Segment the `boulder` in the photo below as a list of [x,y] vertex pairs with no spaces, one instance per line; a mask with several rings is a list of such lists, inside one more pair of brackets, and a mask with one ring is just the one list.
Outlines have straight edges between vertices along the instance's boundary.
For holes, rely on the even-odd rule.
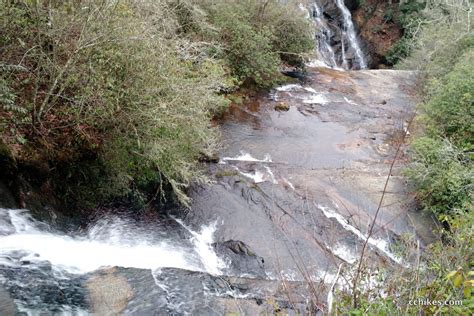
[[213,246],[215,247],[218,254],[226,259],[229,264],[229,269],[228,274],[238,276],[244,274],[264,278],[266,275],[264,267],[264,259],[253,252],[248,245],[241,241],[230,240],[222,242],[214,243]]
[[279,102],[275,105],[274,109],[277,111],[287,111],[291,108],[290,107],[287,103],[283,102]]

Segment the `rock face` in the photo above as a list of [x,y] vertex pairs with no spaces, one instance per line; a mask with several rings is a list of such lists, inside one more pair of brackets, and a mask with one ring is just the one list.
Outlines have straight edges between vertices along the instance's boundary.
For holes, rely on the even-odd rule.
[[[161,316],[170,315],[248,315],[269,315],[279,311],[289,315],[306,315],[308,308],[305,298],[307,290],[306,285],[300,282],[288,282],[284,284],[278,281],[269,281],[254,279],[219,276],[214,276],[204,273],[187,271],[178,269],[164,269],[157,271],[134,269],[115,268],[107,271],[93,273],[87,282],[94,312],[98,315],[157,315]],[[285,291],[285,287],[293,290],[292,295],[288,296]],[[96,292],[100,286],[103,290]]]
[[0,311],[2,315],[7,316],[12,316],[17,315],[18,312],[15,304],[13,300],[7,291],[1,287],[0,288]]
[[371,58],[370,68],[383,68],[386,62],[384,57],[390,49],[402,36],[402,30],[399,25],[395,22],[394,18],[397,13],[398,3],[391,4],[387,1],[381,0],[367,0],[358,8],[352,12],[353,19],[359,29],[361,38],[365,42],[367,51]]
[[232,275],[241,275],[244,273],[249,276],[264,278],[266,277],[264,266],[264,259],[253,252],[246,244],[241,241],[227,240],[229,241],[215,243],[214,246],[216,249],[217,254],[224,258],[228,262],[229,268],[227,274]]
[[[252,258],[239,242],[264,259],[265,272],[269,278],[283,278],[302,281],[307,277],[332,282],[341,261],[348,265],[356,261],[369,225],[378,206],[396,143],[406,121],[410,118],[414,105],[410,90],[416,79],[416,73],[387,70],[340,71],[323,68],[309,68],[306,82],[279,87],[268,97],[262,95],[257,112],[253,104],[240,104],[240,113],[235,110],[220,125],[226,146],[221,155],[221,163],[210,166],[210,175],[216,175],[214,184],[205,187],[195,186],[191,188],[192,210],[186,214],[184,220],[187,225],[196,228],[204,223],[217,222],[215,237],[226,248],[218,251],[233,257],[239,262],[245,257],[247,261]],[[373,265],[395,263],[397,259],[388,246],[401,234],[415,233],[429,241],[430,221],[415,211],[412,199],[399,172],[403,164],[397,163],[376,224],[377,235],[372,237],[381,243],[371,243],[368,254]],[[276,112],[273,107],[283,101],[291,107],[287,112]],[[253,268],[245,261],[242,272]]]
[[356,0],[344,0],[344,3],[348,9],[352,11],[356,9],[357,9],[358,5],[358,1]]
[[109,269],[104,271],[100,271],[89,279],[86,283],[86,287],[88,290],[91,308],[91,310],[94,314],[101,315],[118,315],[124,310],[130,300],[133,296],[132,290],[126,278],[115,273],[117,269]]
[[11,192],[7,187],[4,182],[0,181],[0,207],[7,208],[16,208],[17,204],[13,195]]

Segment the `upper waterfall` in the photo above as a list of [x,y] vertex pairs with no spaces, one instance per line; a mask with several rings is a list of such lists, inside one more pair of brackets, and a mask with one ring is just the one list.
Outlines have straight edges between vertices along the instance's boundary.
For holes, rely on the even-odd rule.
[[336,4],[341,11],[343,18],[345,32],[344,33],[346,39],[347,39],[348,43],[353,49],[355,53],[359,68],[363,69],[367,68],[367,64],[364,56],[360,47],[359,41],[355,31],[354,25],[352,21],[352,17],[350,12],[342,0],[336,0]]
[[351,13],[342,0],[336,0],[332,2],[330,0],[323,5],[315,1],[311,5],[310,9],[312,20],[313,18],[317,30],[316,35],[319,59],[331,68],[356,69],[363,69],[367,68],[367,62],[366,57],[362,49],[352,18]]

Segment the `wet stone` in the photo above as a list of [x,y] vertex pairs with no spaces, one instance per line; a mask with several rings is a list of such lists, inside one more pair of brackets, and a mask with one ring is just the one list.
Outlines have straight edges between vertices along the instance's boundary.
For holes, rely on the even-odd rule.
[[214,246],[218,255],[222,256],[227,261],[229,266],[225,274],[234,275],[240,275],[244,274],[249,276],[260,277],[264,278],[266,275],[264,267],[264,259],[253,252],[244,242],[240,241],[228,240],[229,241],[215,243]]
[[290,108],[289,104],[288,104],[284,102],[279,102],[274,106],[276,107],[274,107],[276,111],[288,111]]

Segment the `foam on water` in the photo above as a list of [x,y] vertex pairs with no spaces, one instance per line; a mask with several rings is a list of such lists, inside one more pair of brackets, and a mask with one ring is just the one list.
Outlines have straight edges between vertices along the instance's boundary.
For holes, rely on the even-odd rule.
[[8,216],[14,229],[14,233],[0,237],[0,264],[13,266],[25,262],[32,264],[43,262],[50,262],[54,269],[74,274],[81,274],[93,271],[103,267],[117,266],[147,269],[153,269],[168,267],[207,272],[214,274],[218,274],[222,265],[211,247],[215,225],[204,226],[199,233],[190,230],[192,246],[186,244],[186,240],[179,241],[157,240],[152,239],[147,232],[125,226],[129,230],[126,235],[123,230],[123,221],[113,222],[114,221],[100,222],[90,228],[85,236],[73,237],[64,234],[46,230],[46,225],[31,218],[27,210],[0,209],[1,216]]
[[282,92],[288,92],[302,89],[302,86],[299,84],[288,84],[276,88],[277,91]]
[[258,183],[265,182],[266,179],[265,174],[257,170],[257,171],[253,172],[255,173],[239,171],[239,173],[248,178],[252,179],[254,183]]
[[303,99],[303,103],[308,104],[324,104],[328,103],[328,101],[323,95],[319,94],[313,94]]
[[336,255],[343,259],[347,262],[351,264],[355,263],[357,261],[357,257],[355,253],[346,245],[336,245],[335,247],[331,248],[331,251]]
[[[360,230],[353,226],[349,224],[345,218],[340,214],[333,210],[327,207],[320,205],[316,205],[323,213],[327,218],[333,218],[337,220],[341,225],[345,229],[353,233],[362,240],[366,240],[367,236],[363,234]],[[389,242],[382,239],[378,239],[371,237],[367,240],[369,244],[375,247],[387,256],[393,260],[398,263],[402,263],[402,260],[389,251]]]
[[271,156],[268,154],[265,155],[263,159],[258,159],[252,156],[251,154],[241,150],[240,155],[233,157],[225,157],[221,158],[221,161],[225,162],[228,161],[236,161],[255,162],[272,162]]
[[207,226],[203,226],[199,233],[194,231],[187,226],[180,220],[176,218],[176,221],[186,229],[192,236],[191,241],[195,247],[196,252],[204,259],[203,262],[207,272],[213,274],[220,274],[221,272],[226,266],[225,262],[220,258],[216,254],[212,245],[214,242],[214,232],[216,231],[217,223],[215,222]]

